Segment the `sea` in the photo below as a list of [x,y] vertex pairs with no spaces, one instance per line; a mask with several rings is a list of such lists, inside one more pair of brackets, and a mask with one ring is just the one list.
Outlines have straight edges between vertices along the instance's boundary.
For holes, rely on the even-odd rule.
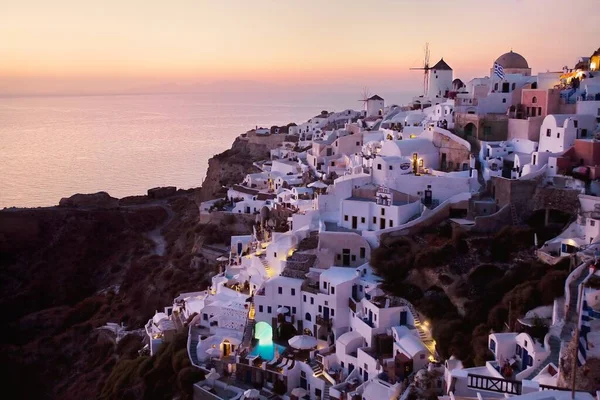
[[[0,97],[0,207],[39,207],[56,205],[61,198],[77,193],[93,193],[104,190],[114,197],[145,194],[148,188],[163,186],[175,186],[183,189],[200,187],[207,171],[209,158],[229,148],[237,136],[257,126],[283,125],[292,122],[301,123],[325,110],[362,109],[359,93],[279,93],[275,94],[229,93],[207,93],[59,96]],[[410,93],[385,93],[386,104],[406,104],[411,98]]]

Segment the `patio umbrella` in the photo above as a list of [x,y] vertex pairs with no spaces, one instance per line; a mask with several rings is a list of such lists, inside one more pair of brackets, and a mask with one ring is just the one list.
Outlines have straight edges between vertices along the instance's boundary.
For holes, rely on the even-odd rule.
[[296,397],[298,398],[302,398],[308,394],[306,390],[300,387],[296,387],[298,388],[293,389],[291,393],[291,395]]
[[249,399],[256,399],[259,397],[260,393],[257,389],[249,389],[244,392],[244,398]]
[[317,340],[315,337],[306,335],[297,335],[290,339],[288,342],[291,347],[302,350],[314,349],[317,345]]
[[220,374],[219,375],[213,367],[205,377],[205,379],[210,381],[214,381],[220,378],[221,377]]
[[229,260],[229,258],[225,256],[221,256],[217,258],[216,261],[220,262],[224,262]]
[[281,307],[276,310],[278,314],[285,314],[289,312],[289,309],[286,307]]
[[312,188],[323,189],[328,187],[329,186],[325,183],[321,181],[315,181],[315,182],[308,184],[307,187]]
[[211,357],[220,357],[221,353],[221,350],[218,348],[212,348],[212,347],[205,351]]

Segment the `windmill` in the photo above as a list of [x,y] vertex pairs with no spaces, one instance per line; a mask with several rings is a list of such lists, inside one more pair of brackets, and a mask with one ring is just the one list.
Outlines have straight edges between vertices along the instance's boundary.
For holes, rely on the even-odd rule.
[[367,87],[363,87],[361,94],[361,99],[357,101],[363,102],[363,110],[367,111],[367,103],[370,97],[371,97],[369,89]]
[[426,43],[424,49],[424,58],[423,67],[418,67],[410,68],[410,70],[423,70],[424,72],[424,81],[423,85],[424,91],[424,95],[427,95],[428,91],[429,73],[429,72],[431,68],[429,65],[430,55],[429,45],[430,44]]

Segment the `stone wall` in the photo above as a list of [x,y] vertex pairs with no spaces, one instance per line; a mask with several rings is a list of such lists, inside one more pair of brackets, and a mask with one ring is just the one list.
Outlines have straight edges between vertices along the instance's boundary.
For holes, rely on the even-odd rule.
[[439,133],[434,130],[433,133],[433,143],[439,150],[441,154],[446,154],[446,167],[442,166],[442,169],[446,171],[451,171],[462,170],[462,163],[469,163],[471,150],[464,145],[455,141],[448,137]]
[[538,177],[530,180],[513,180],[501,177],[492,177],[492,192],[498,206],[501,208],[511,203],[515,205],[517,213],[522,217],[526,216],[535,211],[546,209],[552,209],[561,211],[572,214],[576,214],[579,206],[578,197],[580,190],[551,187],[542,187],[542,177]]
[[506,205],[495,213],[491,215],[481,216],[474,217],[475,223],[476,224],[470,229],[475,232],[486,233],[491,233],[499,231],[503,227],[511,223],[510,206]]

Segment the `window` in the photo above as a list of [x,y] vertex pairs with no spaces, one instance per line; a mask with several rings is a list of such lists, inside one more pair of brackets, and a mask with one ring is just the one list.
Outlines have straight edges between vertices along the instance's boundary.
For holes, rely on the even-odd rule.
[[502,103],[506,103],[507,99],[506,101],[506,98],[503,98],[502,101]]
[[273,254],[274,259],[275,258],[277,257],[277,253],[275,251]]
[[360,142],[356,142],[356,146],[360,146]]
[[389,170],[393,170],[393,166],[391,164],[389,167]]
[[546,135],[547,137],[551,137],[551,129],[547,129]]
[[588,130],[586,129],[581,129],[581,137],[587,137]]
[[590,220],[590,226],[595,226],[595,220]]
[[307,299],[306,295],[303,295],[303,302],[306,302],[307,300]]
[[323,289],[327,289],[327,282],[323,282]]
[[373,224],[376,224],[377,220],[377,218],[375,217],[373,217]]
[[520,356],[522,353],[522,349],[520,345],[518,343],[516,346],[516,354]]
[[513,91],[514,89],[515,91],[516,85],[514,82],[511,87]]
[[283,292],[282,287],[278,287],[278,294],[282,294]]
[[421,360],[425,359],[425,354],[421,354],[420,357]]
[[366,221],[365,217],[361,217],[361,223],[365,223]]
[[495,91],[499,90],[498,89],[498,83],[495,83],[494,88]]
[[574,127],[577,128],[578,128],[578,121],[577,120],[573,120],[574,124]]
[[263,305],[259,305],[259,312],[263,312]]
[[381,215],[384,216],[385,214],[385,209],[383,208],[381,208]]
[[310,299],[310,303],[311,305],[314,304],[314,299],[312,296]]
[[292,307],[292,314],[296,314],[297,309],[295,308],[297,307]]
[[368,372],[368,366],[366,362],[364,365],[364,370],[367,370]]
[[365,255],[366,251],[365,247],[361,247],[360,250],[360,258],[364,259],[366,254]]
[[331,294],[335,294],[335,287],[333,286],[330,287],[331,291]]
[[331,316],[333,317],[335,314],[335,310],[333,309],[331,309]]
[[524,347],[526,348],[528,343],[526,339],[524,342]]
[[208,316],[205,312],[205,314],[203,314],[203,320],[207,321],[208,320]]
[[312,318],[310,313],[307,312],[305,315],[305,319],[308,321],[311,321],[311,317]]
[[295,288],[291,288],[291,295],[294,296],[295,296]]
[[557,132],[557,138],[560,138],[560,132]]
[[348,221],[349,220],[348,215],[344,215],[344,221]]
[[378,170],[381,170],[382,168],[381,164],[378,164],[377,167]]
[[532,103],[537,103],[537,97],[534,96],[532,99]]
[[351,258],[352,261],[356,261],[356,255],[352,255]]
[[490,339],[489,347],[491,351],[495,353],[496,349],[496,342],[492,339]]
[[270,315],[272,312],[272,307],[270,306],[267,307],[267,311]]
[[322,306],[320,305],[319,304],[318,309],[319,313],[323,312],[322,311]]
[[600,116],[600,108],[598,108],[597,112],[597,116]]
[[389,220],[389,226],[390,228],[393,227],[393,220]]
[[374,314],[374,321],[377,321],[377,314]]

